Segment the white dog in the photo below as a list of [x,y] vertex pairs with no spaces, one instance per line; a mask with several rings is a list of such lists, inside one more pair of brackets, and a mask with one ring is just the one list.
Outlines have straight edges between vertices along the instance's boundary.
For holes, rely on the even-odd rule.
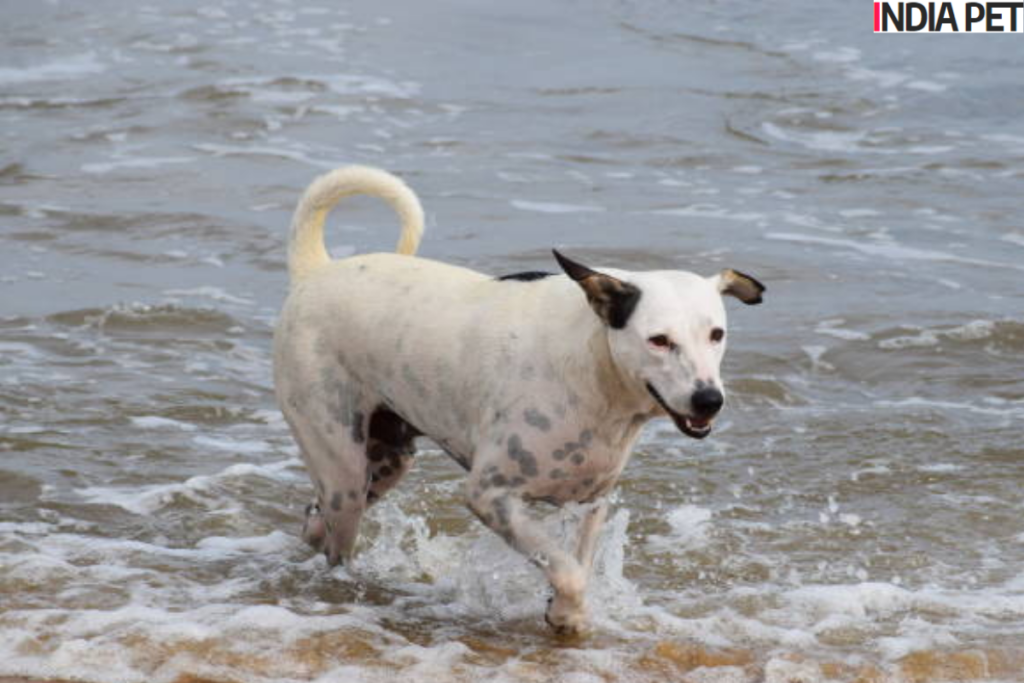
[[[378,169],[346,166],[320,177],[306,190],[293,217],[289,251],[290,292],[275,332],[274,371],[277,396],[316,487],[316,501],[309,506],[303,536],[333,564],[351,557],[364,511],[400,481],[411,465],[416,436],[427,435],[468,472],[465,492],[470,511],[543,570],[554,591],[545,617],[558,633],[578,633],[587,623],[584,594],[609,493],[619,478],[642,426],[652,418],[668,415],[687,436],[704,439],[725,400],[718,369],[726,346],[726,316],[721,294],[729,294],[748,304],[760,303],[764,287],[751,277],[728,269],[708,278],[680,271],[633,272],[613,269],[594,270],[554,252],[565,276],[531,272],[497,279],[468,269],[414,257],[423,231],[423,213],[417,197],[398,178]],[[403,227],[396,254],[369,254],[331,261],[323,242],[324,217],[341,198],[358,194],[382,197],[397,211]],[[575,551],[562,550],[527,513],[527,502],[595,502],[583,518]]]

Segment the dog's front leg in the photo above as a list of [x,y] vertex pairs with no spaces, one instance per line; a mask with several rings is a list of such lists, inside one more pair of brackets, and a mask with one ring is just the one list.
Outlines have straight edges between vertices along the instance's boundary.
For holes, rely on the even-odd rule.
[[607,518],[608,504],[607,498],[602,497],[591,507],[586,511],[580,525],[576,553],[576,557],[585,574],[589,579],[597,547],[598,536]]
[[488,527],[500,535],[511,546],[526,557],[543,571],[555,593],[546,612],[546,620],[559,635],[574,635],[583,632],[587,618],[584,592],[586,583],[586,574],[578,560],[558,546],[555,540],[548,536],[526,512],[523,498],[511,488],[492,485],[487,476],[471,476],[468,483],[468,507]]

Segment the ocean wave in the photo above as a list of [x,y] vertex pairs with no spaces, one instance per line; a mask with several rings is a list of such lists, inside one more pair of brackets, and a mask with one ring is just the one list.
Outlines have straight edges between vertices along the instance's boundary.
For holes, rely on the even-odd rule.
[[229,314],[217,309],[188,307],[171,304],[126,303],[102,308],[80,309],[49,314],[45,321],[61,327],[89,328],[111,333],[164,335],[168,333],[181,334],[199,333],[208,334],[224,334],[241,326],[241,322]]

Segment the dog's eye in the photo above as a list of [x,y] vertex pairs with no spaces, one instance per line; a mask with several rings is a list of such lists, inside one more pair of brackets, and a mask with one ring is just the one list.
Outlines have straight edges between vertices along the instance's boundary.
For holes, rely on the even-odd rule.
[[656,348],[666,350],[674,349],[676,345],[672,341],[667,335],[660,334],[652,336],[648,340],[650,345]]
[[725,335],[724,329],[716,327],[711,330],[710,337],[712,343],[718,343],[722,341]]

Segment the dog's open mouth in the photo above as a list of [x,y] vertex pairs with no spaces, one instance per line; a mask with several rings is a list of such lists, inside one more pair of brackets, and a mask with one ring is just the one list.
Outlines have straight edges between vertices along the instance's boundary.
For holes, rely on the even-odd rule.
[[656,401],[671,418],[679,430],[691,437],[697,439],[702,439],[706,437],[711,433],[713,418],[704,418],[692,417],[681,414],[674,411],[670,408],[657,390],[648,382],[646,386],[649,392]]

